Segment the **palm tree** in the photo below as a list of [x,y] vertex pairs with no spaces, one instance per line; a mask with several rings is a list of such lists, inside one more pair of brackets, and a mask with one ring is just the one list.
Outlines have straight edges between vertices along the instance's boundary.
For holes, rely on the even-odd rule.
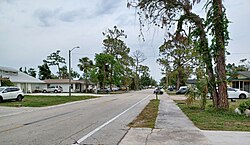
[[79,59],[79,62],[77,66],[79,67],[80,71],[83,71],[83,75],[84,73],[83,77],[86,82],[86,87],[85,92],[87,92],[88,84],[89,75],[91,70],[93,66],[93,61],[91,60],[87,57],[82,57],[84,58]]

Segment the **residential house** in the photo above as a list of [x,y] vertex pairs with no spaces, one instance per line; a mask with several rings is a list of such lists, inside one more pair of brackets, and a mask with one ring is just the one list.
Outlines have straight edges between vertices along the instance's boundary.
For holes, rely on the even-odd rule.
[[233,88],[237,88],[241,90],[243,90],[249,92],[250,92],[250,72],[248,71],[240,71],[236,73],[235,74],[228,78],[228,80]]
[[[93,90],[94,88],[94,84],[90,82],[87,83],[86,81],[82,80],[71,80],[71,88],[72,88],[71,92],[83,92],[85,91],[87,86],[88,86],[88,90]],[[47,79],[43,81],[47,84],[47,88],[49,86],[61,86],[63,88],[63,92],[69,92],[69,79]]]
[[25,93],[30,93],[35,92],[41,90],[45,87],[46,87],[46,84],[42,81],[29,75],[12,68],[6,67],[4,67],[0,66],[0,76],[1,80],[6,79],[10,80],[15,86],[20,87],[23,91]]

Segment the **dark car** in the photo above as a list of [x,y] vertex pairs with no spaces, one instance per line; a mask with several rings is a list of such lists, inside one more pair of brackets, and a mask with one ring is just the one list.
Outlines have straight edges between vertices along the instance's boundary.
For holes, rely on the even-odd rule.
[[154,94],[163,94],[163,89],[158,87],[158,89],[157,87],[154,91]]
[[185,94],[187,92],[188,88],[187,86],[181,86],[177,92],[175,93],[178,94]]
[[168,91],[173,91],[175,89],[171,86],[169,86],[168,89]]

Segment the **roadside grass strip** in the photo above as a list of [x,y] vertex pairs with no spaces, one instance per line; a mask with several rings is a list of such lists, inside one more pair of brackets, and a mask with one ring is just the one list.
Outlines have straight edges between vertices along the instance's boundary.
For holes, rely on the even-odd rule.
[[136,119],[131,122],[128,126],[130,127],[139,128],[154,128],[155,126],[156,116],[157,118],[159,105],[160,100],[152,99],[149,103],[143,110],[136,118]]
[[206,106],[206,110],[201,110],[198,101],[194,102],[193,104],[189,106],[185,104],[185,101],[175,101],[177,104],[181,109],[197,127],[203,130],[211,130],[232,131],[250,131],[250,117],[247,117],[243,115],[239,115],[234,112],[234,109],[239,106],[240,103],[246,100],[238,100],[235,102],[230,102],[229,100],[230,105],[230,109],[227,111],[218,110],[212,107],[212,102],[213,101],[209,100]]
[[66,103],[71,102],[83,100],[95,98],[98,98],[95,96],[70,96],[72,97],[66,96],[36,96],[28,95],[26,96],[25,96],[22,102],[14,101],[5,101],[2,103],[0,103],[0,106],[17,107],[41,107],[57,105]]

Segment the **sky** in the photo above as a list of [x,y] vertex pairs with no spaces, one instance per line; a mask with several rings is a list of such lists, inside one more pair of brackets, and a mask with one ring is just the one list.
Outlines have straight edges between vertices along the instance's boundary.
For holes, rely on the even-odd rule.
[[[127,38],[122,39],[131,50],[131,54],[137,50],[142,51],[147,59],[142,64],[149,66],[151,74],[158,82],[162,76],[160,65],[155,62],[159,55],[159,47],[164,41],[164,30],[151,26],[144,29],[144,33],[145,41],[138,37],[140,33],[138,18],[136,14],[136,10],[132,8],[127,9],[127,0],[37,0],[0,0],[0,66],[11,67],[17,69],[21,67],[34,68],[38,71],[38,65],[42,65],[44,60],[49,55],[57,50],[61,51],[60,53],[65,59],[68,67],[68,52],[77,45],[81,48],[72,50],[72,56],[71,63],[74,70],[80,72],[77,66],[79,59],[83,57],[88,57],[93,60],[96,53],[101,53],[103,50],[102,42],[104,37],[101,33],[108,29],[112,29],[115,25],[119,29],[123,29],[127,35]],[[246,58],[250,61],[250,53],[249,44],[250,38],[249,34],[250,30],[249,26],[250,22],[250,0],[228,0],[224,2],[227,11],[227,15],[230,21],[229,30],[231,40],[227,49],[231,54],[226,58],[228,63],[239,63],[240,59]],[[195,11],[202,16],[204,12],[201,4],[195,6]],[[52,71],[56,73],[56,67],[51,67]]]

